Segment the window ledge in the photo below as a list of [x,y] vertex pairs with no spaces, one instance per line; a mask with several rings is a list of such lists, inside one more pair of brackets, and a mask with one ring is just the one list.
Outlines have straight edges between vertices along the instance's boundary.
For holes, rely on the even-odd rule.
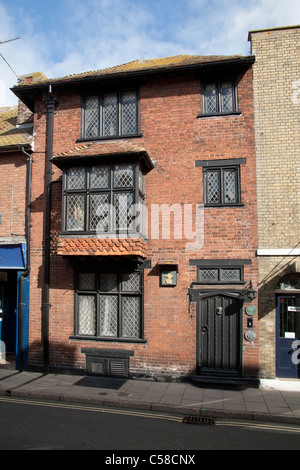
[[147,340],[143,339],[135,338],[125,338],[105,337],[86,336],[80,335],[73,335],[69,337],[70,340],[87,341],[106,342],[110,342],[131,343],[147,343]]
[[213,282],[205,281],[207,282],[198,281],[194,281],[192,284],[192,286],[198,286],[196,285],[203,286],[210,286],[208,287],[215,286],[222,286],[241,285],[246,285],[246,281],[234,281],[228,282],[230,281],[224,282]]
[[112,136],[96,137],[94,137],[80,138],[76,140],[77,143],[82,142],[101,141],[111,140],[115,140],[117,139],[119,140],[133,138],[139,138],[143,137],[143,134],[139,133],[135,134],[125,135]]
[[205,114],[200,114],[196,117],[199,118],[204,118],[215,117],[232,116],[236,115],[240,115],[243,113],[240,111],[231,111],[233,112],[223,113]]
[[234,204],[204,204],[204,207],[211,208],[222,208],[239,207],[243,207],[246,205],[243,203],[236,203]]

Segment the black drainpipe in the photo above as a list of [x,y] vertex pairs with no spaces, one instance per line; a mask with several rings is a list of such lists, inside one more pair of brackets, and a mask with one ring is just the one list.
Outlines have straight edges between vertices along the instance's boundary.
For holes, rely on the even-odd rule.
[[51,206],[51,190],[52,174],[53,174],[51,161],[50,160],[52,156],[53,146],[53,127],[56,101],[52,98],[52,87],[50,84],[49,89],[49,98],[46,102],[48,116],[47,135],[46,173],[46,200],[45,223],[44,250],[44,283],[42,293],[42,334],[44,355],[43,359],[44,373],[49,373],[49,311],[51,306],[49,302],[50,278],[50,228]]
[[24,364],[23,359],[24,355],[23,342],[23,322],[25,302],[24,301],[24,283],[26,279],[30,273],[30,244],[31,212],[31,190],[32,168],[32,161],[33,163],[32,155],[27,153],[22,146],[21,150],[29,159],[28,163],[27,190],[27,211],[26,234],[26,269],[20,277],[19,294],[19,307],[18,330],[18,370],[22,372]]

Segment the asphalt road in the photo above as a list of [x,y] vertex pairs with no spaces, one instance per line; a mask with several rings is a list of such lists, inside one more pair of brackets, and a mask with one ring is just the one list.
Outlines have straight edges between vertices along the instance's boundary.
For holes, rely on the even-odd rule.
[[[272,423],[241,422],[217,419],[213,425],[203,424],[183,424],[183,416],[178,416],[140,411],[105,408],[87,405],[19,399],[10,397],[0,397],[0,450],[102,450],[100,463],[113,464],[125,464],[135,468],[148,464],[159,465],[164,464],[182,464],[191,465],[200,463],[200,450],[296,450],[300,449],[300,426]],[[139,456],[139,461],[133,460],[120,461],[125,456]],[[137,451],[150,451],[147,453],[141,453]]]

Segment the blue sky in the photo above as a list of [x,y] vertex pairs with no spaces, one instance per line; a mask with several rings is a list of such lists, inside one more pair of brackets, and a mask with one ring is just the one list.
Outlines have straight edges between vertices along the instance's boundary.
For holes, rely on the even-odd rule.
[[[221,54],[249,54],[250,47],[247,38],[248,30],[300,24],[300,0],[92,0],[0,0],[0,41],[15,36],[20,36],[21,40],[1,46],[0,51],[18,75],[42,71],[50,78],[104,68],[137,59],[159,57],[180,54],[196,54],[200,55]],[[0,106],[15,104],[16,98],[8,89],[16,83],[17,78],[0,57]]]

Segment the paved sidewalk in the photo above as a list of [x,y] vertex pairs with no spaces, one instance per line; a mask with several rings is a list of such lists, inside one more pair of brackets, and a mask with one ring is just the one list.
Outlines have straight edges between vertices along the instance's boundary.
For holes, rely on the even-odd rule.
[[86,376],[55,374],[44,375],[39,373],[27,372],[19,372],[10,370],[0,369],[0,395],[6,396],[81,403],[109,407],[118,407],[140,409],[187,415],[198,415],[212,417],[266,421],[286,422],[300,425],[300,385],[296,382],[294,391],[286,390],[291,382],[269,381],[263,381],[263,388],[248,388],[244,390],[201,388],[188,383],[173,383]]

